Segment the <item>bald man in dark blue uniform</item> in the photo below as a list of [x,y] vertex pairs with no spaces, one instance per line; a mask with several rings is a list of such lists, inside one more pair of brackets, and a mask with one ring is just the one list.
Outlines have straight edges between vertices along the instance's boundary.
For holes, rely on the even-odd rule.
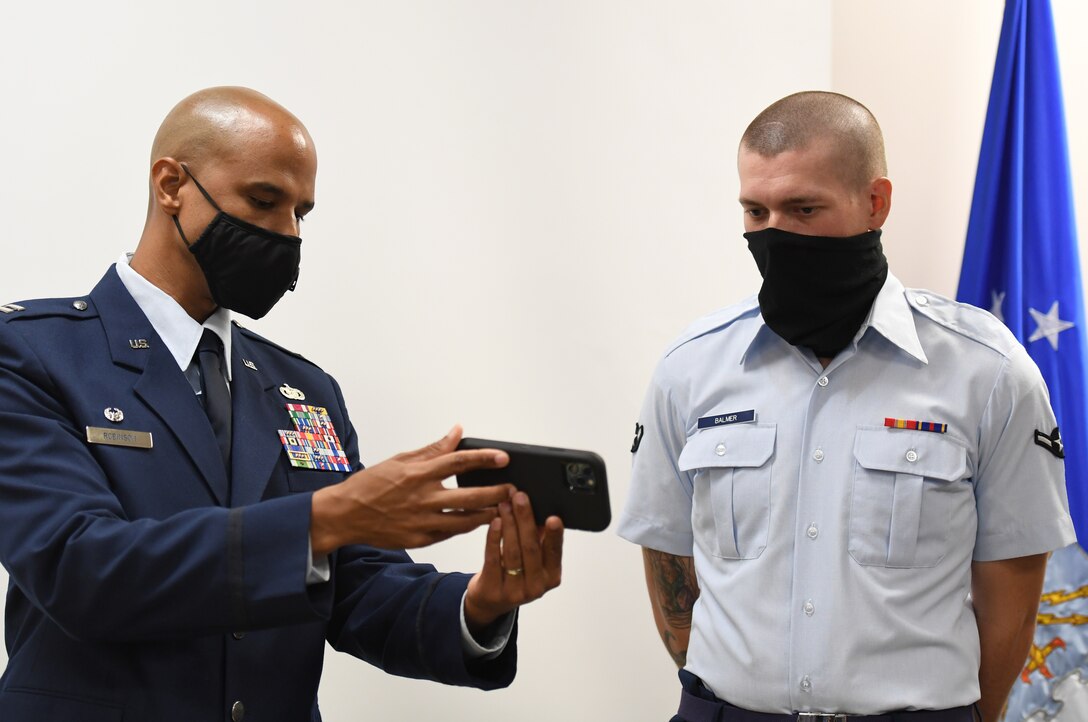
[[[0,718],[6,722],[158,720],[320,720],[317,695],[325,642],[395,674],[487,689],[509,685],[515,673],[515,610],[559,584],[562,528],[558,518],[537,529],[526,497],[507,488],[445,489],[441,479],[468,469],[502,466],[508,459],[496,451],[456,452],[459,428],[434,444],[363,470],[340,388],[320,367],[231,322],[231,309],[260,318],[298,277],[299,220],[312,208],[316,157],[307,129],[287,111],[259,93],[239,88],[214,88],[189,96],[170,113],[154,141],[148,220],[135,255],[124,254],[87,296],[5,304],[0,310],[0,557],[11,578],[5,611],[8,665],[0,682]],[[428,544],[489,524],[482,571],[474,575],[446,574],[413,562],[402,549]]]

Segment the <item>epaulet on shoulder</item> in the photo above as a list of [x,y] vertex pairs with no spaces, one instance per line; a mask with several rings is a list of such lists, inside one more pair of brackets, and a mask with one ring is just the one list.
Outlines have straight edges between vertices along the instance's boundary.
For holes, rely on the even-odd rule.
[[97,317],[97,312],[92,302],[86,297],[36,299],[10,303],[0,304],[0,324],[15,320],[22,320],[47,317],[64,317],[76,319],[85,319]]
[[320,368],[313,362],[296,352],[279,345],[272,341],[243,326],[236,321],[231,322],[247,338],[273,348],[285,354],[303,361],[315,367]]
[[724,329],[739,319],[758,313],[759,307],[758,298],[755,294],[737,303],[710,313],[696,320],[675,340],[667,347],[664,356],[668,356],[684,345],[696,339],[711,333]]
[[1009,329],[999,320],[988,311],[966,303],[958,302],[927,290],[909,288],[905,290],[906,301],[915,312],[931,320],[938,325],[983,345],[1003,355],[1007,355],[1020,345]]

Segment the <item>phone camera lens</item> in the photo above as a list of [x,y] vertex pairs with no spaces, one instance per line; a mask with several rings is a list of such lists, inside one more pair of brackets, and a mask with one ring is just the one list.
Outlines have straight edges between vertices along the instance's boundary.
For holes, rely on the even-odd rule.
[[594,493],[596,485],[596,480],[592,467],[588,464],[576,462],[569,462],[565,467],[567,483],[571,491],[578,493]]

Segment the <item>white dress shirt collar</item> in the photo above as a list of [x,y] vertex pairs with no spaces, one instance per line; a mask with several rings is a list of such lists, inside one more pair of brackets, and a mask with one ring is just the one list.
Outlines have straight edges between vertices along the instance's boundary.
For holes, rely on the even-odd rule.
[[231,381],[231,312],[221,306],[202,324],[197,322],[170,296],[132,269],[129,263],[131,254],[122,253],[115,266],[121,281],[172,355],[182,371],[190,365],[205,328],[211,329],[222,340],[227,381]]
[[875,299],[868,318],[862,326],[857,338],[859,339],[867,327],[871,327],[902,350],[924,364],[929,362],[920,342],[911,306],[907,300],[904,285],[890,272],[885,283]]

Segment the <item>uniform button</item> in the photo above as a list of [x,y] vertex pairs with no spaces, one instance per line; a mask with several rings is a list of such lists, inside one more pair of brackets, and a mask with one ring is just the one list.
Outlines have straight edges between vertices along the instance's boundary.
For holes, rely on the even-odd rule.
[[802,608],[806,615],[811,617],[815,613],[815,608],[814,603],[810,600],[806,600]]
[[908,462],[913,463],[917,462],[919,456],[915,449],[911,449],[906,452],[905,457]]
[[817,447],[813,454],[813,458],[817,463],[822,462],[825,456],[823,450]]
[[239,632],[234,632],[232,633],[232,637],[236,640],[240,640],[244,639],[245,635],[245,632],[237,631]]
[[827,376],[822,376],[818,379],[817,384],[821,387],[825,387],[829,384],[829,380]]
[[73,302],[72,307],[77,310],[82,311],[86,310],[88,308],[88,304],[82,300],[78,300]]
[[719,443],[715,448],[715,452],[718,456],[722,456],[725,454],[726,450],[724,443]]
[[807,530],[806,529],[806,534],[810,539],[814,540],[818,537],[819,533],[818,527],[815,523],[811,523]]
[[927,306],[929,302],[928,296],[920,295],[916,297],[916,303],[920,306]]
[[800,685],[800,689],[804,692],[811,692],[812,688],[812,684],[809,676],[805,675],[801,680]]
[[233,703],[231,710],[231,720],[234,722],[241,722],[245,714],[245,709],[243,704],[240,700]]

